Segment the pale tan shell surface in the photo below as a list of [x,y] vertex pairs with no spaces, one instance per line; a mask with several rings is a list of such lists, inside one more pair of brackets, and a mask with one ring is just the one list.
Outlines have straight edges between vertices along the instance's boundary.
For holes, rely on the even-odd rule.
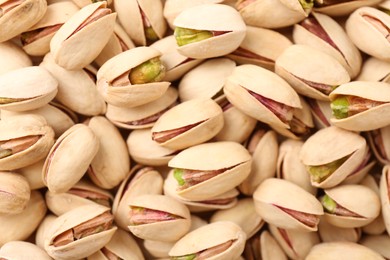
[[362,67],[361,73],[359,75],[356,80],[359,81],[377,81],[390,82],[390,63],[376,58],[374,57],[369,57],[364,63]]
[[30,188],[26,178],[16,173],[12,172],[0,172],[0,213],[13,214],[17,214],[22,212],[25,208],[30,198]]
[[390,239],[388,235],[370,235],[372,236],[367,236],[363,238],[360,242],[363,246],[365,246],[379,253],[384,257],[388,259],[389,257],[390,259]]
[[26,178],[29,184],[31,190],[35,190],[37,189],[44,188],[45,186],[43,182],[41,174],[43,165],[44,164],[45,158],[43,158],[43,159],[35,163],[25,167],[21,168],[18,169],[18,172]]
[[15,70],[20,68],[32,66],[32,62],[28,55],[17,45],[10,41],[6,41],[8,42],[1,42],[0,45],[0,55],[2,58],[0,61],[0,75],[7,73],[9,71]]
[[[382,128],[378,129],[382,142],[382,144],[378,145],[379,144],[375,142],[375,135],[372,131],[368,134],[368,138],[370,145],[371,148],[374,154],[380,163],[385,164],[383,165],[389,164],[390,160],[390,126],[387,126]],[[384,157],[382,153],[380,153],[380,145],[383,146],[382,148],[385,152],[386,157],[385,155]]]
[[272,235],[267,231],[263,231],[260,236],[260,247],[261,255],[262,259],[267,260],[277,259],[280,260],[287,260],[287,256],[285,254],[282,249]]
[[330,16],[336,16],[334,17],[342,16],[350,14],[357,9],[364,6],[373,6],[382,1],[380,0],[359,0],[355,1],[349,1],[331,5],[323,7],[314,8],[314,11],[317,12],[329,15]]
[[385,166],[383,169],[380,181],[380,195],[382,210],[383,218],[386,228],[388,235],[390,232],[390,199],[388,193],[389,195],[389,187],[388,182],[389,178],[390,170],[389,166]]
[[49,260],[53,258],[49,257],[45,251],[34,244],[32,243],[21,241],[12,241],[3,245],[0,250],[0,258],[4,259],[21,260],[31,258],[32,255],[35,259]]

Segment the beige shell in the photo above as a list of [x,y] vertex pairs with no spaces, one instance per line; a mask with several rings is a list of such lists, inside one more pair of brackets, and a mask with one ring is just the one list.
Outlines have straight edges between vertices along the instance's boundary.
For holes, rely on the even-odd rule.
[[30,58],[23,50],[23,49],[11,41],[6,41],[8,42],[1,42],[0,45],[0,56],[2,57],[0,65],[0,75],[4,74],[10,71],[26,67],[32,66],[32,62]]
[[125,30],[136,45],[141,45],[145,46],[148,42],[146,38],[142,15],[140,9],[144,13],[154,31],[159,39],[163,38],[167,28],[166,23],[163,16],[163,5],[161,1],[147,0],[118,0],[114,2],[114,7],[118,14],[118,18]]
[[[267,260],[277,259],[280,260],[287,260],[287,257],[280,246],[275,239],[269,232],[269,231],[266,230],[261,233],[260,238],[260,252],[262,259]],[[254,247],[256,248],[256,244]]]
[[224,243],[230,240],[233,240],[233,244],[226,250],[212,257],[213,260],[232,259],[238,258],[244,250],[246,235],[239,226],[229,221],[221,221],[213,223],[201,227],[189,233],[179,240],[175,244],[169,252],[169,256],[173,257],[178,256],[182,256],[190,254],[193,254]]
[[[138,129],[149,128],[153,126],[160,116],[170,108],[174,106],[178,97],[178,93],[175,87],[169,87],[165,93],[159,98],[146,104],[134,107],[129,108],[125,107],[120,107],[108,104],[106,113],[106,117],[114,124],[119,127],[127,129]],[[146,120],[146,122],[142,121]]]
[[312,99],[305,99],[307,100],[310,107],[314,122],[317,129],[320,129],[325,128],[330,126],[330,119],[332,116],[332,112],[329,101],[323,101]]
[[[94,1],[90,0],[71,0],[80,8],[82,8],[92,3],[94,3]],[[102,0],[107,2],[107,6],[110,6],[112,4],[112,0]],[[49,0],[49,2],[52,1],[63,1],[61,0]]]
[[70,128],[56,140],[47,157],[42,170],[42,177],[44,182],[51,192],[56,193],[62,193],[67,191],[80,180],[88,168],[94,157],[97,153],[99,148],[99,141],[93,132],[89,127],[82,124],[76,124]]
[[44,118],[38,115],[27,114],[29,115],[23,115],[15,116],[6,120],[0,120],[0,141],[10,140],[22,137],[31,136],[40,136],[39,140],[34,144],[28,148],[13,155],[0,159],[0,170],[11,170],[16,169],[30,165],[44,158],[48,153],[54,142],[54,133],[51,127],[48,126]]
[[0,172],[0,214],[18,214],[22,212],[25,208],[30,198],[30,189],[29,185],[27,181],[23,176],[13,172]]
[[380,183],[380,195],[382,210],[383,219],[386,227],[387,233],[390,234],[390,199],[388,193],[389,195],[389,187],[388,183],[389,178],[390,170],[389,166],[385,166],[383,169],[381,178]]
[[[44,0],[27,0],[16,6],[4,14],[0,19],[0,42],[4,42],[14,37],[27,30],[41,19],[44,15],[46,11],[47,7],[47,2]],[[1,0],[0,5],[8,1],[6,0]]]
[[[79,31],[73,33],[98,9],[106,7],[107,2],[103,1],[88,5],[83,8],[76,13],[59,29],[50,42],[50,50],[56,63],[62,67],[70,70],[81,69],[91,63],[99,54],[107,43],[113,31],[116,17],[116,13],[108,14],[101,18],[93,22],[88,24]],[[83,41],[83,45],[79,43]]]
[[208,180],[183,190],[176,193],[186,199],[200,201],[209,199],[219,195],[232,189],[243,181],[250,174],[252,160],[250,155],[246,149],[240,144],[233,142],[214,142],[212,143],[206,143],[190,147],[182,151],[169,161],[168,166],[182,169],[203,170],[217,170],[225,168],[233,167]]
[[[352,42],[342,27],[334,20],[328,16],[320,13],[312,12],[312,19],[315,19],[333,43],[338,48],[335,48],[328,42],[315,35],[303,27],[302,24],[294,24],[293,35],[294,43],[308,45],[329,55],[336,59],[348,72],[351,78],[355,78],[359,73],[362,63],[362,58],[360,52]],[[352,2],[358,2],[357,0]]]
[[152,256],[158,259],[164,258],[169,259],[169,257],[168,253],[175,243],[176,242],[166,242],[151,240],[143,240],[143,245],[147,252]]
[[368,146],[366,148],[365,156],[363,160],[359,166],[355,169],[355,171],[350,174],[341,184],[357,184],[361,182],[369,173],[376,163],[376,161],[375,160],[371,160],[371,152]]
[[[389,125],[371,132],[368,132],[367,137],[368,135],[368,140],[371,148],[377,160],[382,164],[390,164],[390,125]],[[375,141],[376,139],[376,135],[380,135],[381,144],[376,143]],[[383,149],[385,153],[385,157],[380,151],[380,149]],[[380,144],[383,147],[379,147]]]
[[131,233],[140,238],[145,239],[149,239],[168,242],[176,241],[188,232],[191,224],[190,213],[187,207],[183,204],[167,196],[161,195],[144,195],[133,198],[129,198],[128,204],[130,208],[128,215],[132,211],[132,207],[138,207],[161,211],[177,216],[177,218],[173,220],[161,221],[145,224],[133,225],[130,224],[128,227]]
[[360,239],[362,235],[362,231],[361,228],[348,228],[338,227],[331,224],[327,221],[325,217],[322,217],[319,224],[319,228],[318,232],[320,237],[323,242],[332,242],[345,241],[357,243]]
[[23,241],[10,241],[2,246],[0,250],[0,258],[3,259],[11,259],[16,260],[31,259],[32,256],[37,259],[48,260],[52,259],[45,251],[32,243],[27,242]]
[[144,84],[137,84],[117,87],[112,85],[112,81],[125,73],[128,73],[133,68],[148,60],[161,56],[161,53],[157,50],[150,47],[137,47],[121,53],[107,61],[99,70],[97,74],[97,84],[98,90],[106,102],[116,106],[129,107],[133,107],[145,104],[157,99],[163,95],[170,85],[170,82],[156,82]]
[[[361,7],[352,13],[349,17],[346,23],[346,31],[348,35],[354,44],[362,51],[372,56],[383,60],[390,61],[390,42],[386,38],[387,36],[382,34],[380,30],[376,26],[381,26],[387,29],[390,27],[390,18],[388,14],[377,9],[370,7]],[[375,20],[373,21],[368,21],[365,16]],[[365,37],[360,37],[363,33]]]
[[43,249],[44,249],[44,241],[46,238],[48,232],[49,232],[52,222],[58,217],[54,215],[49,213],[50,214],[47,214],[41,222],[36,230],[35,237],[35,244],[39,247]]
[[[248,90],[267,98],[294,108],[299,108],[301,107],[298,95],[290,85],[276,74],[258,66],[252,65],[240,65],[235,68],[232,75],[228,77],[224,87],[224,92],[228,100],[236,107],[248,115],[262,122],[275,126],[283,128],[288,128],[288,125],[284,123],[272,112],[248,92]],[[274,86],[271,88],[268,86]]]
[[364,138],[354,132],[350,132],[333,126],[326,128],[320,130],[311,136],[303,145],[300,154],[300,159],[305,166],[315,166],[327,164],[347,156],[349,158],[326,179],[319,183],[311,180],[312,186],[323,188],[328,188],[336,186],[356,170],[363,160],[366,154],[366,142]]
[[390,102],[390,84],[382,82],[373,82],[355,81],[353,82],[347,83],[340,86],[329,95],[331,101],[337,98],[338,95],[347,95],[356,96],[375,101],[386,102],[385,104],[380,105],[346,118],[342,119],[331,118],[332,124],[338,127],[353,131],[367,131],[377,129],[386,126],[390,124]]
[[0,105],[0,109],[15,111],[23,111],[35,109],[43,106],[52,100],[56,96],[58,83],[56,79],[52,77],[48,71],[43,68],[35,66],[31,66],[12,71],[9,72],[0,76],[0,98],[7,98],[16,99],[16,101]]
[[[239,13],[233,8],[229,6],[220,4],[205,4],[192,7],[185,10],[178,15],[174,21],[174,26],[183,28],[199,30],[217,31],[228,32],[221,35],[212,37],[201,41],[192,43],[178,47],[177,49],[180,54],[191,58],[202,59],[222,56],[228,54],[238,48],[245,36],[246,30],[246,26]],[[219,19],[215,19],[216,15]],[[198,19],[194,19],[195,16]]]
[[373,6],[382,1],[380,0],[357,0],[355,1],[348,1],[335,4],[327,6],[314,8],[314,11],[317,12],[329,15],[330,16],[343,16],[351,14],[353,11],[361,7],[366,6]]
[[113,226],[107,230],[95,233],[64,245],[58,246],[53,246],[53,240],[59,235],[68,230],[73,228],[78,225],[90,220],[108,211],[108,208],[98,205],[94,205],[85,205],[74,209],[60,216],[54,220],[44,242],[44,246],[47,253],[52,257],[56,259],[79,259],[87,257],[101,248],[109,242],[117,229],[117,227]]
[[360,244],[367,247],[380,254],[385,258],[388,259],[390,258],[390,239],[388,235],[375,235],[371,236],[367,236],[363,238],[360,242]]
[[46,187],[42,179],[42,170],[45,159],[44,157],[43,159],[35,163],[25,167],[21,168],[18,169],[18,173],[25,177],[29,184],[30,189],[33,190],[40,189]]
[[120,133],[109,120],[101,116],[90,118],[86,123],[90,128],[98,139],[100,144],[99,149],[92,161],[88,172],[89,176],[94,183],[98,186],[105,189],[111,189],[118,185],[123,180],[130,169],[130,159],[126,144]]
[[380,81],[390,83],[390,63],[383,60],[378,59],[374,57],[369,57],[363,64],[362,69],[358,77],[357,78],[358,81]]
[[209,140],[217,134],[222,128],[224,123],[222,110],[215,101],[205,98],[199,98],[183,102],[167,111],[157,120],[152,129],[152,136],[161,132],[178,129],[185,127],[190,127],[189,129],[159,144],[170,149],[176,150],[180,150]]

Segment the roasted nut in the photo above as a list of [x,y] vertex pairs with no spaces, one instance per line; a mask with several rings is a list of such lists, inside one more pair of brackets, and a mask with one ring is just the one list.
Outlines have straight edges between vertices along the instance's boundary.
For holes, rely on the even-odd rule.
[[327,221],[325,217],[322,217],[320,221],[319,226],[318,232],[320,237],[323,242],[335,242],[344,241],[357,243],[360,239],[362,235],[362,231],[361,228],[350,228],[338,227],[331,224]]
[[315,121],[315,126],[319,129],[325,128],[330,126],[330,119],[332,116],[332,111],[330,107],[330,102],[328,101],[323,101],[312,99],[306,99],[309,106],[310,106],[313,117],[314,123]]
[[0,172],[0,214],[19,214],[25,209],[30,198],[30,188],[28,183],[26,179],[22,176],[16,173],[10,172]]
[[36,259],[49,260],[51,259],[44,250],[33,244],[28,242],[20,241],[10,241],[2,246],[0,250],[0,259],[4,259],[6,260],[8,259],[19,260],[35,257]]
[[368,132],[368,138],[370,146],[375,156],[380,163],[385,164],[390,164],[390,142],[389,144],[390,138],[390,126],[388,126]]
[[269,232],[265,230],[260,235],[256,235],[250,239],[246,241],[245,249],[243,255],[247,259],[257,259],[270,260],[272,259],[287,260],[287,257],[279,245],[274,238]]
[[41,222],[36,230],[35,239],[35,244],[42,249],[44,249],[44,242],[48,233],[50,230],[51,225],[53,222],[53,221],[58,217],[52,214],[47,214]]
[[0,45],[0,56],[2,57],[0,67],[0,75],[4,74],[10,71],[22,68],[32,66],[32,62],[28,55],[24,52],[22,48],[10,41],[6,41],[8,42],[1,42]]
[[383,60],[378,59],[374,57],[370,57],[364,62],[360,73],[356,80],[361,81],[378,81],[390,83],[390,63]]
[[367,236],[363,238],[360,242],[360,244],[369,248],[383,256],[384,258],[389,259],[390,257],[390,241],[389,236],[385,235],[374,235],[372,236]]

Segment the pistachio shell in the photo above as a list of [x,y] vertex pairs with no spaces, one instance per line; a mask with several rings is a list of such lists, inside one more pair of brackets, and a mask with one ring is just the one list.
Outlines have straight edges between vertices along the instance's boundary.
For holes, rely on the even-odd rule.
[[374,57],[369,57],[363,64],[362,69],[358,77],[357,78],[358,81],[380,81],[390,83],[390,63],[376,58]]
[[267,231],[263,231],[260,236],[260,243],[261,255],[262,259],[267,260],[276,259],[281,260],[285,260],[288,258],[287,257],[277,242],[271,234]]
[[29,258],[33,255],[36,259],[49,260],[51,259],[44,250],[33,244],[28,242],[20,241],[10,241],[2,246],[0,250],[0,258],[5,259],[21,260]]
[[45,158],[35,163],[25,167],[21,168],[18,169],[18,173],[25,177],[28,182],[29,186],[31,190],[34,190],[46,187],[42,179],[42,170],[45,159]]
[[361,7],[366,6],[372,6],[377,4],[382,1],[378,0],[367,0],[369,1],[362,0],[358,0],[356,1],[352,1],[342,2],[334,4],[327,6],[314,8],[314,11],[326,14],[332,16],[342,16],[350,14],[355,10]]
[[332,116],[332,112],[329,101],[323,101],[312,99],[305,99],[307,100],[312,112],[314,122],[317,129],[320,129],[325,128],[330,126],[330,119]]
[[385,235],[377,235],[375,236],[367,236],[363,238],[360,242],[360,244],[369,248],[383,256],[383,257],[387,259],[390,258],[390,240],[389,236]]
[[35,244],[42,249],[44,249],[44,241],[46,238],[48,232],[53,222],[53,221],[58,217],[52,214],[47,214],[41,222],[36,230],[35,239]]
[[30,198],[30,188],[28,183],[26,179],[22,176],[16,173],[10,172],[0,172],[0,214],[18,214],[22,212],[25,208]]
[[386,227],[387,233],[390,234],[390,206],[389,189],[388,181],[389,179],[389,166],[385,166],[383,169],[381,178],[380,183],[380,197],[382,208],[383,219]]
[[156,258],[160,259],[161,258],[165,258],[169,259],[169,257],[168,253],[175,243],[176,242],[166,242],[151,240],[143,240],[143,245],[149,254]]
[[0,75],[4,74],[10,71],[26,67],[32,66],[32,62],[28,55],[17,45],[10,41],[6,41],[8,42],[1,42],[0,45],[0,56],[2,57],[0,67]]
[[357,184],[362,181],[364,177],[368,175],[369,171],[373,168],[376,162],[377,161],[373,160],[370,161],[371,157],[371,153],[369,148],[367,145],[366,149],[365,156],[363,160],[359,166],[355,169],[355,171],[350,174],[341,184]]
[[384,127],[379,129],[371,132],[368,132],[368,140],[371,148],[374,154],[378,161],[382,164],[390,164],[390,126],[386,126]]
[[360,239],[362,235],[362,230],[359,228],[348,228],[338,227],[331,224],[327,221],[325,217],[322,217],[319,224],[319,235],[322,241],[325,242],[332,242],[345,241],[357,243]]

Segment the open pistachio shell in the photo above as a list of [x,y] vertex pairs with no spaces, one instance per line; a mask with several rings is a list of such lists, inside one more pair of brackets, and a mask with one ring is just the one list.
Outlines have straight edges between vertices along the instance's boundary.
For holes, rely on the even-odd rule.
[[345,241],[357,243],[360,239],[362,235],[362,231],[361,228],[344,228],[335,226],[329,223],[325,218],[326,217],[322,217],[319,224],[319,228],[318,232],[322,242],[332,242]]
[[11,41],[6,41],[8,42],[1,42],[0,45],[0,55],[2,58],[0,61],[0,75],[4,74],[10,71],[26,67],[32,66],[32,62],[30,58],[23,50],[23,49]]
[[[74,209],[58,217],[52,224],[44,243],[45,249],[50,256],[56,259],[77,259],[84,258],[90,255],[100,249],[109,242],[117,229],[118,228],[112,225],[112,216],[109,212],[109,208],[98,205],[85,205]],[[69,235],[69,230],[73,231]]]
[[167,111],[157,120],[152,129],[152,139],[164,147],[175,150],[180,150],[209,140],[217,134],[223,128],[223,112],[216,102],[211,99],[205,98],[199,98],[183,102]]
[[380,183],[380,196],[382,208],[382,212],[384,221],[386,228],[388,234],[390,234],[390,201],[389,190],[390,184],[389,186],[390,174],[390,167],[386,165],[383,169],[381,178]]
[[22,176],[16,173],[10,172],[0,172],[0,213],[11,214],[17,214],[22,212],[25,208],[30,198],[30,188],[28,183],[26,179]]
[[[388,61],[390,60],[390,43],[388,38],[388,32],[390,25],[390,16],[384,12],[371,7],[361,7],[352,13],[349,17],[346,23],[346,32],[356,46],[362,51],[376,58]],[[360,37],[363,33],[366,37]]]
[[368,175],[370,170],[373,168],[376,163],[376,161],[375,160],[371,160],[371,153],[369,148],[367,145],[364,158],[360,165],[349,175],[347,177],[341,184],[359,184],[364,178],[364,177]]
[[[283,128],[287,128],[289,127],[286,121],[292,118],[292,109],[301,107],[298,95],[290,85],[280,77],[274,73],[267,70],[261,67],[253,65],[240,65],[235,68],[232,74],[226,81],[224,88],[224,92],[228,100],[236,107],[248,115],[262,122],[275,126]],[[275,112],[278,112],[279,117],[266,106],[276,106]],[[272,89],[268,87],[272,85]]]
[[[104,2],[97,2],[86,6],[73,15],[57,32],[52,39],[50,43],[50,50],[57,64],[69,70],[82,69],[92,62],[98,55],[107,43],[113,31],[116,17],[116,13],[111,13],[110,9],[106,8],[107,2],[103,1]],[[83,41],[83,45],[79,43]],[[91,19],[92,16],[96,19]]]
[[[190,42],[177,48],[178,52],[183,55],[191,58],[202,59],[216,57],[225,55],[233,51],[239,47],[245,36],[246,30],[246,26],[239,13],[233,8],[229,6],[220,4],[203,4],[186,9],[178,15],[174,21],[174,26],[176,26],[175,35],[178,42],[178,37],[177,32],[178,28],[194,30],[198,30],[210,32],[212,36],[206,39],[194,42]],[[213,32],[217,32],[221,33],[214,36]],[[214,19],[217,15],[220,19]],[[197,16],[197,20],[193,18]]]
[[269,178],[262,182],[258,187],[254,193],[253,196],[255,202],[256,212],[267,222],[281,228],[292,229],[303,231],[316,231],[320,216],[323,215],[323,210],[321,204],[314,196],[295,184],[285,180],[273,178]]
[[363,238],[360,242],[360,244],[369,248],[383,256],[384,258],[389,259],[390,257],[390,239],[388,235],[374,235],[370,236],[367,236]]
[[245,249],[243,255],[245,258],[243,259],[256,259],[269,260],[274,259],[283,260],[287,260],[287,257],[278,243],[270,233],[269,231],[265,230],[258,234],[257,234],[250,239],[246,241]]
[[[138,84],[132,83],[129,78],[124,79],[123,77],[126,76],[131,75],[132,69],[152,59],[157,59],[161,54],[158,50],[148,47],[137,47],[121,53],[107,61],[99,70],[97,76],[97,84],[98,90],[105,100],[106,102],[116,106],[129,107],[133,107],[145,104],[157,99],[163,95],[170,85],[170,82],[161,81]],[[160,76],[164,70],[160,65]],[[118,80],[125,82],[118,82]]]
[[54,142],[54,133],[51,127],[48,126],[44,118],[38,115],[27,114],[29,115],[21,115],[15,116],[6,120],[0,120],[0,145],[1,149],[0,170],[11,170],[16,169],[30,165],[44,158],[48,153]]
[[358,77],[357,78],[358,81],[380,81],[390,83],[390,63],[380,59],[373,57],[369,57],[363,64],[362,69]]
[[149,254],[157,259],[169,259],[169,257],[168,253],[175,243],[176,242],[166,242],[151,240],[143,240],[143,245]]
[[[213,143],[207,143],[193,146],[182,151],[169,161],[168,166],[176,168],[179,176],[177,177],[182,185],[178,186],[177,194],[187,199],[199,201],[209,199],[219,195],[232,189],[239,184],[249,175],[252,161],[249,152],[241,145],[234,142],[215,142]],[[192,180],[193,172],[206,175],[201,180]]]
[[48,233],[53,222],[53,221],[58,217],[52,214],[47,214],[41,222],[36,230],[35,237],[35,244],[39,247],[43,249],[44,249],[44,240],[45,240]]
[[312,99],[306,99],[307,103],[309,104],[315,125],[317,129],[320,129],[325,128],[330,126],[330,119],[332,116],[332,112],[329,101],[323,101]]
[[46,11],[47,7],[47,2],[44,0],[31,0],[23,1],[14,7],[6,4],[11,0],[0,0],[0,8],[2,15],[0,18],[0,42],[4,42],[10,39],[27,30],[41,19],[44,15]]
[[[347,97],[348,107],[344,108],[344,104],[340,105],[342,113],[343,109],[347,109],[346,116],[345,118],[338,119],[334,117],[331,120],[332,124],[338,127],[353,131],[367,131],[377,129],[386,126],[390,124],[390,112],[389,114],[390,106],[390,84],[382,82],[373,82],[355,81],[341,85],[330,94],[329,96],[332,102],[341,96]],[[357,105],[352,104],[354,98],[357,102]],[[363,104],[359,106],[360,99],[362,99]]]
[[33,244],[28,242],[20,241],[12,241],[3,245],[0,250],[0,258],[3,259],[8,260],[6,259],[20,260],[30,258],[33,256],[37,259],[48,260],[52,259],[44,250]]
[[52,77],[48,71],[43,68],[35,66],[31,66],[12,71],[9,72],[0,76],[0,109],[15,111],[23,111],[35,109],[43,106],[51,101],[56,96],[58,83],[56,79]]
[[320,1],[319,2],[315,4],[314,11],[332,16],[342,16],[350,14],[355,10],[361,7],[366,6],[372,6],[377,4],[382,1],[380,0],[356,0],[352,1],[336,1],[332,4],[333,3],[327,4],[323,4],[327,2],[328,1],[322,1],[322,5]]
[[372,131],[368,132],[368,140],[371,148],[374,154],[378,161],[382,164],[390,164],[390,126],[385,126],[385,127]]
[[97,153],[99,148],[99,142],[96,136],[90,128],[82,124],[76,124],[70,128],[56,140],[47,157],[42,170],[42,177],[49,190],[55,193],[62,193],[67,191],[80,180],[88,168],[94,157]]
[[170,251],[169,256],[174,259],[176,258],[189,256],[200,257],[204,254],[211,259],[217,260],[228,259],[235,259],[239,257],[244,250],[246,235],[239,226],[229,221],[221,221],[213,223],[201,227],[189,233],[179,240],[176,243]]
[[25,167],[21,168],[18,169],[18,173],[25,177],[29,184],[30,189],[33,190],[40,189],[46,187],[42,179],[42,170],[45,159],[44,157],[43,159],[35,163]]
[[333,126],[320,130],[311,136],[303,145],[300,154],[300,158],[302,162],[307,168],[308,174],[312,171],[311,178],[311,184],[316,187],[325,188],[333,187],[339,184],[360,166],[366,154],[366,142],[364,138],[357,134]]

